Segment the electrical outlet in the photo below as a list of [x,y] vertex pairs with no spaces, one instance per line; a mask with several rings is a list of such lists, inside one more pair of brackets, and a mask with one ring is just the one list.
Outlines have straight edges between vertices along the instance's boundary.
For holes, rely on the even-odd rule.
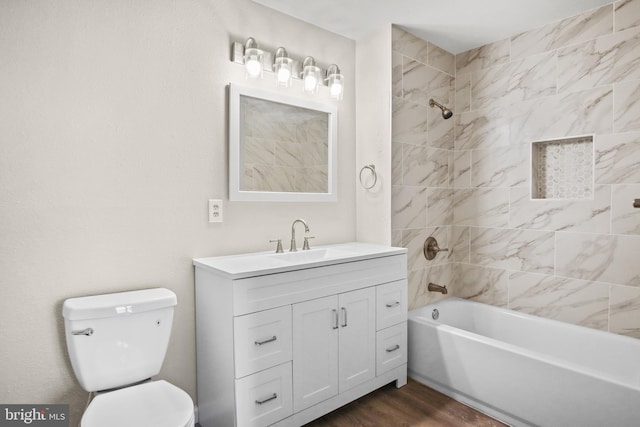
[[219,223],[223,222],[223,205],[222,200],[218,199],[208,199],[209,213],[209,223]]

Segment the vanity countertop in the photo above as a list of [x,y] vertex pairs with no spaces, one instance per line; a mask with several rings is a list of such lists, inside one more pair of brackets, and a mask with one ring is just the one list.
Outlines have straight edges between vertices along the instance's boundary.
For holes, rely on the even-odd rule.
[[309,250],[300,250],[293,252],[276,253],[272,251],[193,259],[193,264],[197,267],[204,268],[216,274],[233,279],[237,279],[311,268],[375,258],[405,254],[408,249],[375,244],[355,242],[314,247]]

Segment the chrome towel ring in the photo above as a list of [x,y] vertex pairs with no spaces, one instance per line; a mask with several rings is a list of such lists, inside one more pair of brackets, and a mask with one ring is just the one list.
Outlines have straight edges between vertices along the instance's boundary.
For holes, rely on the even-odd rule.
[[[360,182],[364,189],[368,189],[367,190],[371,189],[376,185],[377,181],[377,174],[375,169],[375,165],[371,164],[372,165],[366,165],[360,170],[359,177]],[[363,173],[365,170],[369,170],[373,181],[370,185],[366,185],[363,180]]]

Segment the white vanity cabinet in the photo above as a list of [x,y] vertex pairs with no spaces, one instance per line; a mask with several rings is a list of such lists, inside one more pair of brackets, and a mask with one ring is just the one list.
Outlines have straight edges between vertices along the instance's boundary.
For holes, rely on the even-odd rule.
[[233,426],[300,426],[393,381],[399,387],[406,384],[407,306],[406,249],[369,244],[352,243],[316,249],[299,254],[257,254],[195,259],[198,406],[199,422],[202,427]]
[[293,305],[293,338],[295,358],[293,369],[294,411],[300,411],[365,382],[375,377],[375,288],[365,288],[358,290],[303,302]]

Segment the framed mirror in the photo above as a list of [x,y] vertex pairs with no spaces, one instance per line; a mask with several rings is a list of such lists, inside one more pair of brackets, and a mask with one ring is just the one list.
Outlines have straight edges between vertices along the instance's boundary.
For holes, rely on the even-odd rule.
[[285,95],[280,93],[230,84],[229,90],[229,198],[233,201],[287,201],[316,202],[337,201],[337,106]]

